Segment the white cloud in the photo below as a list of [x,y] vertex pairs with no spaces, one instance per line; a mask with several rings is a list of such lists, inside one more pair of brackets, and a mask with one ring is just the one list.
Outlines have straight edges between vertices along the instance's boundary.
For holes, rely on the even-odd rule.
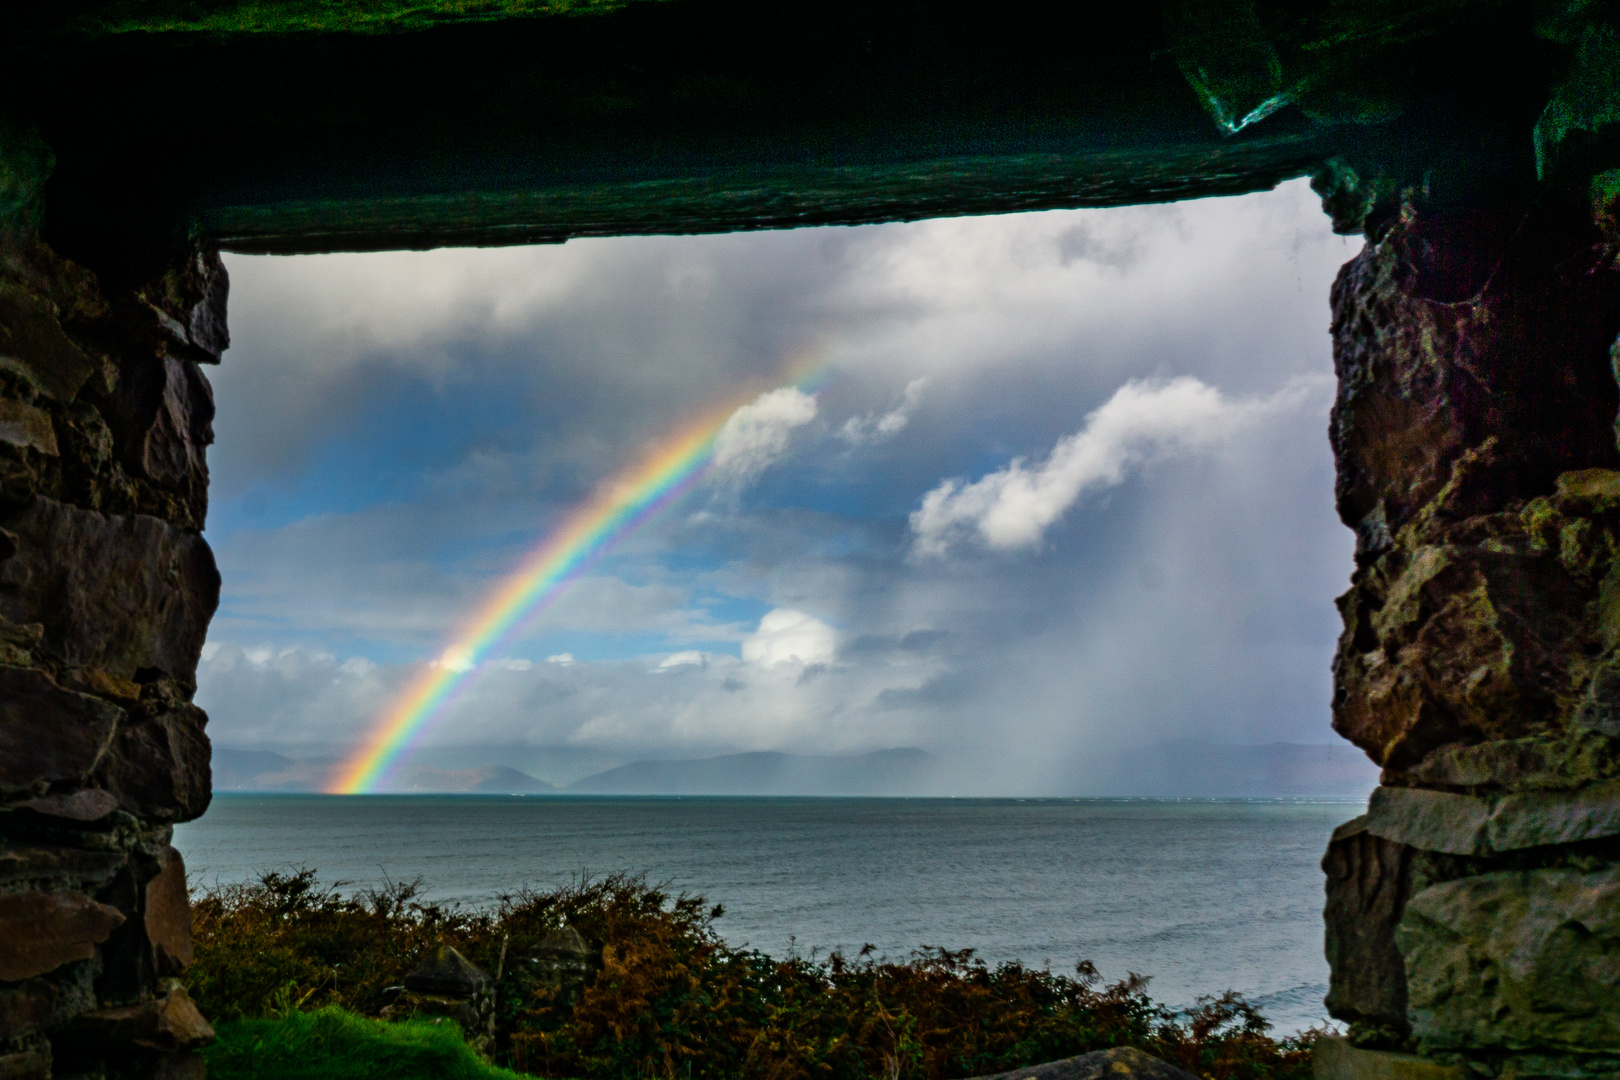
[[1167,381],[1133,380],[1120,387],[1107,402],[1090,414],[1080,432],[1061,438],[1045,461],[1031,467],[1021,458],[971,484],[951,478],[927,493],[910,520],[917,555],[942,556],[953,542],[969,536],[993,550],[1035,546],[1049,526],[1063,516],[1089,488],[1118,486],[1128,468],[1180,453],[1211,449],[1266,414],[1300,403],[1304,388],[1297,383],[1266,399],[1233,400],[1196,378],[1185,376]]
[[448,648],[437,658],[431,662],[431,666],[438,667],[458,672],[468,671],[476,666],[471,649],[462,645],[456,645]]
[[547,663],[565,666],[571,665],[577,662],[572,654],[567,652],[563,652],[549,656],[545,659]]
[[741,644],[741,655],[745,661],[764,667],[793,662],[808,666],[832,661],[836,645],[836,634],[832,627],[801,611],[777,608],[762,617],[758,630]]
[[717,470],[737,483],[744,483],[760,473],[785,451],[790,431],[814,419],[817,412],[816,398],[794,387],[785,387],[762,394],[752,402],[737,409],[727,421],[716,438],[714,460]]
[[658,670],[667,669],[680,666],[695,665],[703,665],[705,657],[702,652],[694,650],[688,650],[672,654],[659,663]]
[[850,417],[840,431],[841,437],[852,446],[881,442],[893,437],[905,428],[909,422],[911,414],[920,400],[922,390],[927,381],[926,376],[909,381],[903,392],[901,402],[892,410],[881,415],[869,413],[861,416]]

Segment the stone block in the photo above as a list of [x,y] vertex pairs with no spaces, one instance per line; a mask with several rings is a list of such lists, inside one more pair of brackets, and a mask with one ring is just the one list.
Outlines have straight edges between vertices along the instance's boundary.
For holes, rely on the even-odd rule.
[[102,820],[117,807],[117,799],[108,792],[96,789],[82,789],[71,793],[49,795],[27,800],[14,804],[14,808],[45,816],[73,822],[88,823]]
[[211,748],[204,729],[208,717],[200,708],[182,704],[150,717],[123,723],[93,776],[97,782],[115,796],[123,808],[150,821],[189,821],[203,814],[211,799]]
[[94,954],[96,945],[107,940],[113,930],[126,921],[122,913],[81,893],[29,891],[0,894],[0,980],[15,982],[52,971],[68,962],[90,959]]
[[193,958],[192,925],[184,862],[179,852],[170,846],[162,857],[163,869],[146,884],[143,913],[146,936],[153,949],[156,969],[160,976],[178,976],[191,964]]
[[1372,793],[1365,827],[1375,835],[1427,851],[1479,857],[1542,846],[1576,843],[1620,834],[1620,781],[1602,781],[1571,791],[1529,791],[1477,796],[1423,789],[1380,787]]
[[41,671],[0,665],[0,794],[29,792],[49,784],[83,784],[106,753],[124,716],[123,710],[102,700],[63,689]]
[[1494,872],[1433,885],[1410,898],[1395,935],[1407,969],[1408,1015],[1414,1035],[1425,1050],[1479,1050],[1600,1051],[1620,1045],[1620,913],[1620,868],[1590,873],[1564,869]]
[[127,864],[127,858],[122,852],[54,846],[18,845],[0,841],[0,887],[32,883],[68,883],[73,887],[92,892],[111,882]]
[[175,987],[165,997],[124,1007],[99,1010],[80,1015],[72,1023],[70,1033],[84,1048],[126,1053],[133,1048],[164,1053],[192,1051],[213,1041],[215,1036],[213,1029],[198,1011],[183,988]]
[[62,331],[54,304],[12,284],[0,283],[0,367],[20,374],[47,396],[63,402],[71,401],[93,372],[96,364]]
[[40,1039],[12,1053],[0,1053],[0,1080],[49,1080],[52,1070],[52,1057],[48,1041]]
[[1313,1080],[1478,1080],[1466,1068],[1413,1055],[1357,1048],[1347,1039],[1340,1037],[1328,1037],[1317,1040],[1313,1053]]
[[103,413],[114,437],[117,455],[131,475],[143,477],[165,487],[182,490],[207,484],[206,447],[213,441],[214,396],[206,378],[194,362],[163,356],[127,366],[121,374],[117,395],[103,406]]
[[53,425],[48,414],[30,405],[10,399],[0,399],[0,441],[21,448],[31,448],[49,456],[58,456],[59,452]]
[[1486,854],[1489,850],[1486,838],[1486,823],[1491,811],[1491,803],[1483,798],[1448,792],[1379,786],[1370,796],[1365,828],[1375,836],[1423,850],[1470,856]]
[[1368,833],[1364,816],[1337,828],[1321,863],[1326,876],[1325,951],[1331,969],[1330,988],[1325,1003],[1331,1016],[1354,1023],[1405,1032],[1406,991],[1404,962],[1395,945],[1394,934],[1410,892],[1412,849]]
[[489,976],[449,945],[441,944],[429,956],[406,975],[403,982],[406,989],[414,993],[460,999],[470,998],[482,993],[490,984]]
[[1198,1080],[1193,1075],[1167,1062],[1132,1047],[1118,1047],[984,1077],[977,1080]]
[[138,679],[152,670],[192,683],[208,623],[218,603],[220,579],[211,551],[201,537],[145,515],[107,516],[40,497],[0,522],[17,537],[17,553],[0,564],[0,615],[18,623],[40,623],[44,629],[42,645],[70,664],[96,669],[122,679]]

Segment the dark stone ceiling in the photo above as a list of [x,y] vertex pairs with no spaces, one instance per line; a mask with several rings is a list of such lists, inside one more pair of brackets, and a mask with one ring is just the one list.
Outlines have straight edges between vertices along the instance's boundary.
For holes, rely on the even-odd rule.
[[198,230],[228,250],[293,252],[553,241],[585,235],[719,231],[1155,201],[1256,190],[1313,171],[1341,188],[1345,227],[1355,227],[1377,184],[1418,183],[1458,198],[1535,178],[1534,125],[1572,64],[1566,5],[1465,2],[1086,3],[1016,0],[997,5],[891,0],[772,6],[753,0],[660,0],[583,6],[584,14],[532,14],[538,3],[269,0],[79,2],[15,21],[2,54],[11,144],[41,138],[55,158],[44,200],[46,233],[64,252]]

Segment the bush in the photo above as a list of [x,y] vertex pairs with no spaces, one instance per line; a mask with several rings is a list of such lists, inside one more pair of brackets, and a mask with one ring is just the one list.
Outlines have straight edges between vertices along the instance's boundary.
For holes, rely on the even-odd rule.
[[417,1020],[394,1023],[362,1018],[332,1006],[311,1012],[293,1012],[277,1019],[238,1019],[218,1024],[218,1041],[206,1051],[209,1076],[217,1080],[520,1080],[518,1075],[490,1064],[474,1054],[453,1024]]
[[[536,1075],[601,1080],[678,1076],[738,1080],[955,1080],[1121,1045],[1136,1046],[1211,1080],[1305,1080],[1314,1032],[1273,1040],[1263,1017],[1236,993],[1202,1001],[1188,1014],[1177,1014],[1151,1001],[1139,976],[1105,987],[1087,962],[1068,975],[1011,963],[989,967],[970,952],[926,949],[901,962],[872,956],[780,959],[725,944],[713,926],[724,912],[694,896],[669,894],[639,878],[612,876],[545,893],[523,892],[484,912],[422,903],[415,883],[345,897],[304,870],[204,894],[196,899],[197,957],[189,984],[205,1014],[225,1021],[336,1007],[375,1017],[391,1000],[385,992],[442,940],[498,978],[493,1056],[501,1064]],[[542,938],[562,925],[573,925],[600,954],[600,969],[581,992],[563,997],[541,978],[532,958]]]

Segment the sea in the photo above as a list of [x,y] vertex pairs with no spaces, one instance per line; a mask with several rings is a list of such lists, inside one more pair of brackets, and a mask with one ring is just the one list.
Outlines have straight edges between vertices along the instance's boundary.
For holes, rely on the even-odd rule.
[[1133,972],[1150,977],[1150,995],[1178,1008],[1232,988],[1249,997],[1282,1034],[1329,1022],[1322,1005],[1328,974],[1322,950],[1323,877],[1318,865],[1333,827],[1364,811],[1363,803],[1302,800],[1008,799],[217,794],[207,815],[175,830],[194,888],[255,879],[262,871],[310,868],[345,892],[419,878],[427,899],[472,906],[489,905],[522,887],[549,889],[583,877],[627,871],[725,907],[717,927],[729,942],[778,955],[822,956],[872,945],[883,955],[902,959],[921,947],[970,948],[990,964],[1012,960],[1070,973],[1078,960],[1092,960],[1110,982]]

